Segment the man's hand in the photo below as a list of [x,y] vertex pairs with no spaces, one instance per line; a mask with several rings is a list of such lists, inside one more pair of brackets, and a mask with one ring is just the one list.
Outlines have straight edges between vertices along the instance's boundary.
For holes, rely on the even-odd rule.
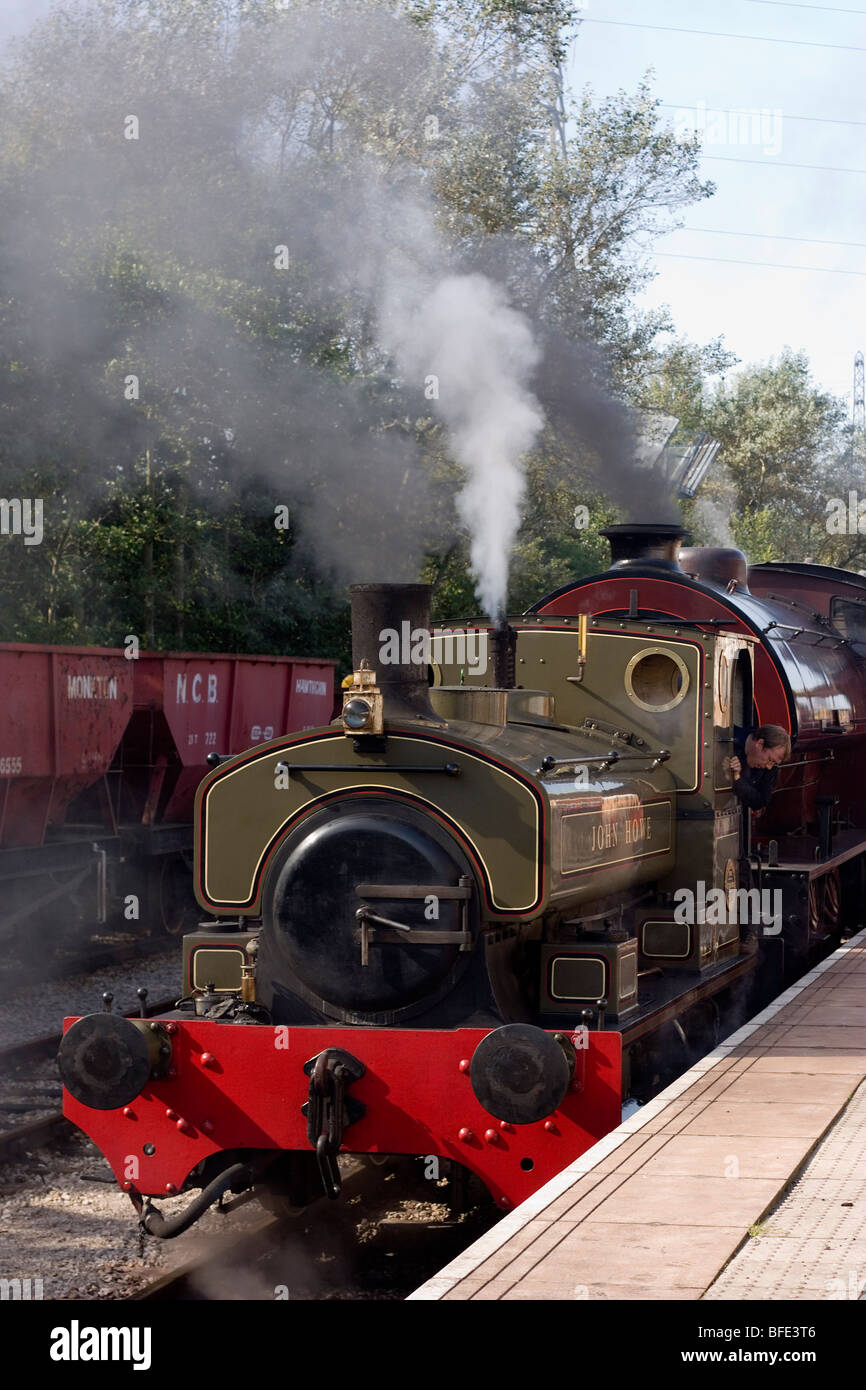
[[729,769],[732,781],[736,781],[741,776],[741,764],[739,758],[735,756],[729,760]]

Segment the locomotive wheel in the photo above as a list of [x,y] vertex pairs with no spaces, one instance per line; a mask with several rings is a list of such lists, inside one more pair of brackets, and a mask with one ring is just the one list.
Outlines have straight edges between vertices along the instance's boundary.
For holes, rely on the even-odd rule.
[[283,1220],[296,1218],[304,1214],[312,1204],[324,1198],[324,1193],[315,1154],[303,1152],[281,1153],[266,1171],[262,1180],[256,1187],[256,1196],[263,1209]]
[[[293,1220],[306,1214],[311,1206],[324,1200],[325,1194],[316,1156],[313,1150],[281,1152],[267,1169],[262,1180],[256,1187],[256,1196],[263,1209],[283,1220]],[[367,1156],[358,1156],[340,1152],[338,1157],[341,1179],[345,1187],[344,1195],[350,1196],[364,1173],[364,1160]],[[392,1155],[383,1155],[388,1164],[392,1164]]]
[[192,873],[181,853],[167,856],[153,866],[151,908],[153,926],[156,931],[175,939],[194,929],[200,914],[192,892]]
[[822,880],[812,879],[809,884],[809,932],[810,938],[818,933],[822,916],[822,901],[823,895]]
[[839,869],[835,868],[825,877],[824,915],[825,923],[832,935],[838,936],[840,927],[841,915],[841,890]]
[[861,855],[840,867],[841,908],[840,921],[841,932],[847,935],[855,935],[866,923],[864,908],[866,901],[866,857]]
[[839,871],[834,868],[820,878],[811,880],[809,887],[809,926],[810,936],[820,940],[830,937],[838,937],[840,933],[841,913],[841,891]]

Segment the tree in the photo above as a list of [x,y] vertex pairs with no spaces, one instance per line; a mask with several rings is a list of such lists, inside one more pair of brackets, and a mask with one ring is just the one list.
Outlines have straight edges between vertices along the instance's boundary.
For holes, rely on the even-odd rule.
[[[638,247],[686,203],[710,192],[696,177],[697,149],[666,132],[647,90],[599,103],[584,93],[573,135],[567,124],[560,69],[574,10],[559,0],[404,0],[399,24],[387,8],[358,0],[147,0],[97,0],[92,6],[56,12],[17,48],[0,91],[0,461],[7,495],[46,496],[46,542],[24,555],[18,538],[0,539],[3,636],[117,643],[130,630],[157,644],[278,650],[290,644],[346,652],[341,584],[390,566],[390,578],[413,577],[423,556],[445,607],[472,599],[465,542],[452,501],[461,481],[442,426],[419,385],[398,378],[374,311],[381,268],[412,232],[417,211],[432,209],[440,265],[485,271],[504,282],[545,346],[537,388],[549,414],[543,441],[529,463],[524,522],[516,553],[513,599],[521,604],[577,566],[595,564],[598,545],[572,524],[575,505],[605,517],[594,439],[565,391],[543,393],[551,366],[567,378],[569,346],[599,401],[608,368],[584,343],[600,335],[621,396],[638,380],[661,320],[629,317],[629,299],[643,277]],[[292,513],[288,531],[272,525],[279,506]]]
[[[827,528],[827,501],[844,495],[852,484],[850,435],[844,403],[815,387],[805,355],[785,349],[775,361],[748,367],[715,389],[695,418],[721,442],[720,464],[702,487],[692,518],[699,536],[709,520],[709,536],[704,531],[703,539],[726,539],[743,548],[751,562],[794,559],[849,566],[863,556],[864,537],[831,535]],[[721,517],[730,518],[730,535],[721,537],[717,530]]]
[[648,372],[640,387],[638,402],[643,408],[675,416],[684,430],[704,432],[713,388],[738,363],[735,355],[725,348],[721,338],[702,346],[683,339],[675,339],[657,350]]

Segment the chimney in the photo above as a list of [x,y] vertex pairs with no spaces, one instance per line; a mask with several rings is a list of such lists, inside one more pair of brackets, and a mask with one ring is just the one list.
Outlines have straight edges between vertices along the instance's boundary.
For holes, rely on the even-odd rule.
[[624,523],[603,528],[599,533],[608,539],[611,547],[611,569],[620,571],[629,569],[650,567],[680,572],[677,556],[680,546],[687,535],[682,523]]
[[493,686],[500,689],[514,689],[516,685],[516,654],[517,632],[501,617],[498,622],[490,629],[488,636],[491,650],[492,682]]
[[426,720],[441,727],[443,722],[430,705],[428,673],[431,586],[426,584],[367,583],[350,586],[352,625],[352,645],[353,667],[357,670],[365,658],[377,677],[377,684],[383,695],[384,719]]

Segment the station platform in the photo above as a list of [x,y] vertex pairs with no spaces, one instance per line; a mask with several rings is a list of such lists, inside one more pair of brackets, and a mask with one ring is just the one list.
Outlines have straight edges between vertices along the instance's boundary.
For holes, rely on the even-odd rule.
[[866,1084],[866,932],[861,932],[781,995],[773,1003],[527,1200],[409,1297],[413,1300],[703,1300],[861,1298],[866,1275]]

